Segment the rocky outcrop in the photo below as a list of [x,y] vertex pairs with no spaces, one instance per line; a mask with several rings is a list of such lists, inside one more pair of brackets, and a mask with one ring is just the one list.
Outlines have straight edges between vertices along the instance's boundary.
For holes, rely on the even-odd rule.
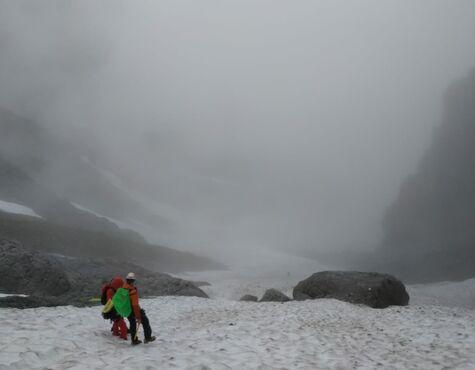
[[141,297],[163,296],[167,295],[207,297],[206,293],[199,288],[192,282],[172,277],[167,274],[152,272],[140,266],[131,263],[110,259],[89,259],[34,251],[24,248],[20,243],[0,238],[0,292],[14,294],[29,294],[28,300],[23,297],[5,297],[0,305],[18,305],[19,308],[68,304],[80,306],[91,304],[91,300],[98,297],[103,283],[118,275],[124,276],[128,271],[134,271],[137,276],[137,284]]
[[247,294],[247,295],[242,296],[240,299],[240,301],[249,302],[256,302],[258,301],[258,297],[256,296]]
[[281,292],[275,289],[270,289],[266,290],[262,298],[261,298],[260,302],[287,302],[291,300],[291,299]]
[[357,304],[363,304],[375,308],[385,308],[392,305],[406,306],[409,301],[409,296],[403,283],[391,275],[374,273],[347,271],[325,271],[316,273],[301,282],[293,289],[293,299],[300,300],[322,298],[333,298],[344,301]]
[[40,294],[54,296],[58,296],[67,293],[71,288],[71,284],[65,272],[55,263],[49,260],[43,255],[35,251],[29,251],[25,249],[18,243],[10,240],[0,239],[0,288],[9,293]]

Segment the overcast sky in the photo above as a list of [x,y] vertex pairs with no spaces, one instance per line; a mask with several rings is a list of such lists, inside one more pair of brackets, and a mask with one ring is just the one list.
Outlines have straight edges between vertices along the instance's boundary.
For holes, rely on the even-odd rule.
[[155,201],[149,205],[175,224],[177,232],[166,241],[170,244],[198,251],[226,251],[243,248],[271,247],[298,252],[321,249],[374,247],[379,242],[383,212],[394,199],[402,179],[416,169],[417,161],[428,144],[433,127],[440,122],[444,89],[475,65],[475,1],[440,1],[219,1],[215,0],[165,1],[0,1],[0,106],[39,120],[67,135],[75,127],[90,131],[90,137],[103,151],[108,168],[128,179],[129,185]]

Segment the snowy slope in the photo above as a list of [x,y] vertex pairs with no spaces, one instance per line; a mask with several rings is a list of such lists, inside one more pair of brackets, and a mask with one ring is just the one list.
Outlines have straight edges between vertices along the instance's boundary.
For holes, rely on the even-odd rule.
[[157,230],[151,226],[150,226],[138,221],[129,219],[125,221],[121,221],[99,213],[92,210],[79,204],[74,202],[70,202],[70,204],[79,210],[92,214],[95,216],[106,219],[114,224],[121,229],[126,230],[132,230],[138,233],[149,243],[153,243],[157,240],[156,236]]
[[[333,369],[475,369],[475,310],[426,304],[377,310],[330,299],[284,303],[259,303],[239,302],[223,298],[205,299],[186,297],[161,297],[142,301],[158,339],[154,343],[132,348],[129,343],[110,336],[109,323],[101,319],[99,307],[87,308],[60,307],[22,310],[0,309],[0,369],[52,368],[97,369]],[[266,285],[269,281],[249,281],[237,283],[234,291],[247,284]],[[419,285],[413,292],[413,302],[425,297],[416,295],[424,289]],[[224,286],[228,290],[233,284],[233,280],[223,276]],[[464,283],[473,287],[474,280]]]
[[8,213],[21,214],[34,217],[43,218],[37,214],[34,210],[28,207],[15,203],[0,200],[0,211],[2,211]]
[[[293,287],[300,281],[318,271],[335,269],[321,264],[318,261],[273,250],[260,246],[245,251],[245,246],[230,251],[226,251],[225,256],[221,259],[230,269],[226,271],[201,271],[182,273],[178,277],[189,280],[208,282],[212,285],[200,287],[212,298],[222,298],[236,300],[246,294],[262,296],[266,289],[273,288],[280,290],[291,297]],[[219,260],[220,256],[216,254],[212,256]]]

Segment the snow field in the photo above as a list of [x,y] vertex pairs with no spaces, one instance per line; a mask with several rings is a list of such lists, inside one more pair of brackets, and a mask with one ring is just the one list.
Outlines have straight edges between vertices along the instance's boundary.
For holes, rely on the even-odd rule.
[[378,310],[329,299],[300,302],[278,303],[257,303],[239,302],[222,299],[204,299],[189,297],[161,297],[142,300],[142,306],[146,311],[158,341],[133,347],[127,342],[113,337],[109,331],[110,325],[100,317],[100,307],[86,308],[62,307],[21,310],[13,309],[0,309],[0,369],[229,369],[444,369],[475,369],[475,310],[435,306],[394,307]]
[[440,305],[454,307],[462,307],[475,309],[475,278],[474,278],[458,282],[448,282],[448,281],[429,284],[420,284],[406,286],[411,299],[411,303],[421,305]]

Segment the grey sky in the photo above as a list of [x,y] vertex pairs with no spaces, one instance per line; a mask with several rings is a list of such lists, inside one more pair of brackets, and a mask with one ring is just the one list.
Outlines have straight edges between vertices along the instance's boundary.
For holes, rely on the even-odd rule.
[[260,246],[298,251],[376,245],[381,235],[381,218],[386,206],[392,201],[404,176],[413,171],[441,114],[441,97],[448,84],[475,66],[475,2],[469,1],[160,1],[1,1],[0,23],[0,105],[38,119],[68,135],[73,126],[88,130],[107,156],[108,168],[130,180],[128,185],[154,199],[157,212],[173,220],[178,231],[163,242],[188,249],[211,251]]

